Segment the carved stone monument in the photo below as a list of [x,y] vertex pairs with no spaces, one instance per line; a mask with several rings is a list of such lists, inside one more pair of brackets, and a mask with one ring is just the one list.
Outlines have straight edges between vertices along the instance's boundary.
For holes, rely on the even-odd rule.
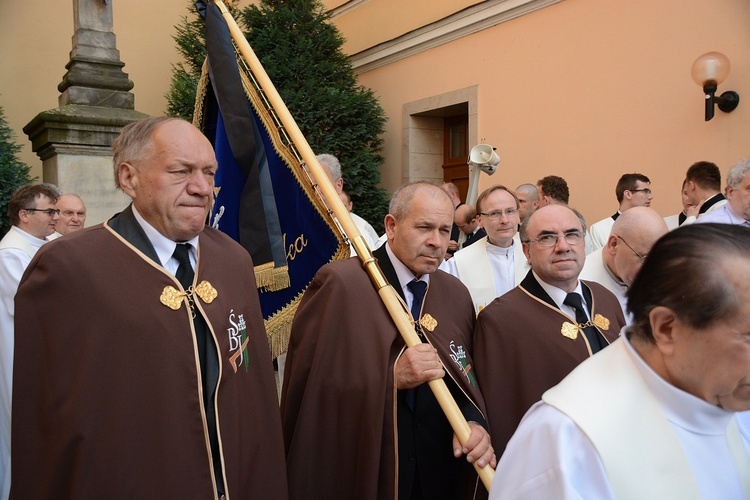
[[104,221],[127,205],[129,198],[115,189],[112,161],[111,144],[125,125],[149,116],[134,110],[133,83],[122,69],[124,65],[116,48],[111,0],[73,0],[74,24],[73,47],[66,67],[67,71],[59,85],[59,107],[40,113],[23,128],[32,143],[32,150],[43,160],[43,180],[58,185],[63,192],[75,192],[83,198],[88,210],[87,226]]

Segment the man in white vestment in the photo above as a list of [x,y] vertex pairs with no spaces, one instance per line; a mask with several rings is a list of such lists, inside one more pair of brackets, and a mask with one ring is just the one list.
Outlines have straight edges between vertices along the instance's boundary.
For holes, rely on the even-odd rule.
[[631,208],[643,206],[649,207],[653,198],[652,192],[650,188],[650,179],[645,175],[638,173],[629,173],[621,176],[616,186],[615,193],[619,206],[617,211],[613,215],[592,224],[589,230],[591,246],[591,251],[595,251],[600,248],[604,247],[607,243],[613,225],[620,215]]
[[504,186],[495,185],[482,192],[477,199],[477,209],[480,225],[488,235],[456,253],[453,258],[447,261],[447,271],[461,280],[470,292],[477,314],[490,302],[518,285],[528,272],[527,261],[517,234],[520,221],[518,201],[514,193]]
[[628,293],[629,309],[634,315],[634,324],[624,328],[618,341],[581,364],[529,410],[512,438],[498,466],[490,494],[491,499],[589,498],[688,499],[750,499],[750,416],[746,413],[750,406],[750,229],[738,225],[694,224],[678,228],[662,237],[653,247]]
[[597,250],[588,255],[580,275],[580,279],[597,282],[612,292],[617,298],[620,303],[624,315],[629,324],[633,320],[627,313],[626,291],[633,282],[653,244],[668,231],[665,221],[658,213],[650,208],[643,206],[633,207],[622,213],[615,221],[604,247]]
[[55,232],[55,224],[60,216],[56,205],[59,193],[55,185],[49,184],[19,186],[12,194],[8,203],[8,213],[12,227],[0,242],[0,499],[8,498],[10,485],[10,441],[11,403],[14,343],[14,300],[21,277],[38,249],[47,242],[46,238]]
[[726,190],[728,202],[716,209],[698,218],[695,222],[702,223],[711,222],[729,224],[736,224],[750,226],[750,158],[744,158],[731,168],[727,175],[727,185]]

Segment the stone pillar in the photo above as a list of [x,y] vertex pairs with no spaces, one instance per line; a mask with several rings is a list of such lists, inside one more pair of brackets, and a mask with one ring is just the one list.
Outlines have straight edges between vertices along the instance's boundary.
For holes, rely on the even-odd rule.
[[124,65],[116,48],[113,26],[112,0],[73,0],[74,30],[70,59],[66,66],[67,71],[58,87],[61,94],[58,99],[59,107],[40,113],[23,128],[32,143],[32,149],[43,160],[43,180],[58,185],[63,192],[74,192],[81,196],[88,208],[87,226],[104,221],[127,205],[129,198],[115,189],[111,145],[124,125],[148,116],[134,110],[133,83],[122,69]]

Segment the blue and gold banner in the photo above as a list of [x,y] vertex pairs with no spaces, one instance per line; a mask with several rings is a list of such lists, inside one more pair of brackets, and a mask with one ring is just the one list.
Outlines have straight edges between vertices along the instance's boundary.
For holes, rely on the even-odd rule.
[[208,55],[197,93],[194,122],[213,144],[219,165],[216,177],[215,200],[209,223],[238,241],[252,256],[269,343],[274,357],[286,350],[293,316],[301,296],[319,268],[330,261],[348,257],[349,249],[323,201],[317,194],[296,149],[277,121],[274,111],[254,82],[251,73],[237,56],[226,24],[215,4],[209,3],[205,12]]

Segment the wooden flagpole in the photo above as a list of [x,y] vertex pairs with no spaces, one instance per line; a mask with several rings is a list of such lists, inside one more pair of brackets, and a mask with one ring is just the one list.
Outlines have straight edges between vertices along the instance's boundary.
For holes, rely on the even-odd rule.
[[[339,221],[347,237],[351,242],[366,271],[405,342],[409,348],[421,343],[413,325],[411,314],[406,308],[395,290],[387,281],[371,251],[349,213],[296,123],[232,15],[221,0],[212,0],[220,10],[229,28],[230,33],[236,45],[276,113],[280,121],[308,167],[311,175],[319,187],[326,202]],[[470,436],[470,427],[449,391],[443,379],[436,379],[428,383],[460,442],[464,444]],[[495,472],[488,464],[481,469],[475,461],[474,466],[488,492]]]

